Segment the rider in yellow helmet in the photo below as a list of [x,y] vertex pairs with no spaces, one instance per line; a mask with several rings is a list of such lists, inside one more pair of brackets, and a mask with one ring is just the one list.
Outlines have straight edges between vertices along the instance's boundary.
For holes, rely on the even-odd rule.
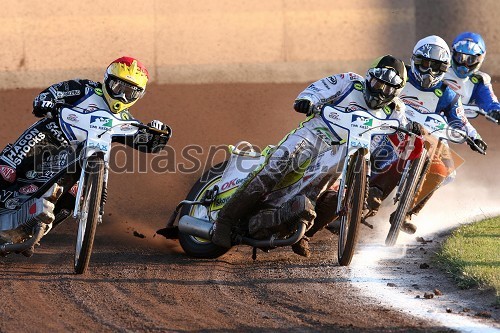
[[[90,111],[98,109],[108,110],[117,117],[126,120],[133,118],[129,112],[129,108],[137,102],[144,94],[149,78],[148,72],[144,65],[136,59],[131,57],[122,57],[115,60],[106,68],[103,84],[85,79],[74,79],[54,84],[41,92],[33,101],[33,113],[37,118],[42,118],[30,127],[13,144],[8,144],[0,154],[0,192],[7,194],[0,198],[0,210],[18,210],[24,192],[35,190],[33,186],[27,188],[31,181],[47,180],[57,173],[56,167],[60,160],[46,160],[44,156],[51,156],[60,151],[74,139],[69,131],[64,134],[57,116],[59,103],[70,105],[77,109]],[[122,137],[115,137],[112,141],[123,143],[143,152],[157,152],[163,149],[169,139],[169,135],[142,129],[134,136]],[[66,186],[65,192],[56,205],[53,213],[56,217],[54,224],[62,221],[69,215],[74,203],[74,197]],[[37,172],[35,166],[35,160],[41,158],[52,169],[43,173]],[[158,120],[154,120],[147,125],[160,130],[164,130],[168,127]],[[8,226],[4,225],[0,222],[0,243],[11,240],[4,237]]]

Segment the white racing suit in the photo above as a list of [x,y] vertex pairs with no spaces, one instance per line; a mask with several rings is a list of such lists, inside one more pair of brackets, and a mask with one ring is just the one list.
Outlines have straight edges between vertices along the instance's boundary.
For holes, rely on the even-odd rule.
[[[315,160],[318,155],[330,150],[332,154],[340,154],[345,155],[344,147],[338,145],[340,138],[337,134],[330,131],[318,113],[310,116],[293,131],[286,135],[269,156],[260,168],[250,174],[220,211],[216,223],[212,240],[216,245],[231,247],[230,239],[231,229],[239,223],[240,219],[250,219],[250,230],[257,229],[255,223],[260,223],[262,228],[266,228],[258,218],[252,217],[258,209],[265,208],[265,199],[273,196],[273,192],[286,175],[299,170],[305,166],[315,167]],[[353,73],[344,73],[322,79],[312,84],[299,94],[298,99],[309,99],[319,110],[322,105],[327,104],[343,108],[350,111],[363,110],[388,118],[397,119],[405,125],[407,120],[399,109],[405,105],[393,103],[383,109],[371,110],[367,107],[363,94],[364,80],[361,76]],[[306,197],[313,207],[321,206],[317,201],[333,183],[341,172],[339,164],[317,174],[314,180],[300,193],[295,193]],[[314,226],[309,231],[316,230],[331,221],[326,218],[322,218],[321,224],[314,222]],[[315,212],[310,212],[309,216],[314,220]],[[281,209],[291,208],[284,205]],[[343,155],[339,162],[343,161]],[[285,211],[283,215],[290,213]]]

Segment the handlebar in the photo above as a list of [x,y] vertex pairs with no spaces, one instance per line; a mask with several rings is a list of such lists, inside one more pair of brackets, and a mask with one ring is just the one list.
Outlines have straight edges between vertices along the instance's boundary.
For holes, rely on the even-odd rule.
[[391,126],[387,126],[390,128],[395,130],[406,134],[410,136],[417,136],[417,134],[410,131],[403,127]]
[[472,111],[478,114],[483,116],[488,120],[494,123],[499,124],[498,120],[497,120],[489,115],[484,110],[479,107],[475,105],[464,105],[464,109]]
[[[171,137],[172,133],[172,131],[171,127],[165,124],[166,128],[165,130],[160,130],[156,128],[145,125],[141,123],[135,123],[131,122],[130,125],[134,126],[140,129],[144,129],[148,131],[149,132],[153,132],[159,134],[165,135],[169,137]],[[58,110],[65,107],[67,108],[74,109],[79,109],[83,111],[86,109],[76,106],[64,102],[58,101],[56,101],[55,106],[57,110]],[[104,110],[102,111],[106,111],[108,110]]]
[[470,136],[466,136],[465,139],[468,144],[474,147],[477,152],[483,155],[486,155],[486,152],[482,148],[478,146]]

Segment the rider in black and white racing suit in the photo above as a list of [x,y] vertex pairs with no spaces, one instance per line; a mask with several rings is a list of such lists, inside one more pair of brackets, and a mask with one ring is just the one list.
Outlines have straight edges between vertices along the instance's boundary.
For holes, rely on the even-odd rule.
[[[212,240],[214,244],[228,248],[232,246],[231,231],[240,219],[248,216],[262,197],[270,192],[288,174],[304,165],[307,160],[313,160],[319,154],[330,149],[334,155],[342,149],[333,143],[340,141],[325,128],[325,123],[317,112],[325,103],[351,110],[367,110],[379,116],[400,119],[405,124],[404,112],[398,109],[405,106],[401,103],[395,103],[395,98],[405,84],[406,72],[403,62],[389,55],[379,58],[367,73],[366,80],[354,73],[345,73],[324,78],[312,84],[299,94],[293,107],[296,111],[307,114],[308,118],[282,140],[260,168],[251,174],[219,212],[215,225]],[[301,209],[308,209],[311,220],[315,218],[319,205],[317,201],[333,183],[332,175],[327,172],[318,177],[314,184],[308,188],[308,193],[300,193],[296,198]],[[308,240],[306,236],[292,247],[295,253],[305,256],[309,256]],[[286,220],[286,216],[292,216],[293,203],[294,199],[290,199],[290,206],[283,205],[278,211],[276,219]],[[318,216],[308,233],[322,227],[331,220]],[[324,220],[324,225],[320,225],[319,219]]]
[[[56,116],[59,102],[71,105],[84,110],[100,109],[109,110],[123,119],[133,119],[128,109],[143,96],[149,77],[146,68],[136,59],[128,57],[123,57],[111,62],[106,71],[103,84],[89,80],[78,79],[61,82],[53,85],[43,91],[33,100],[33,113],[37,118],[42,118],[25,131],[15,142],[6,146],[0,154],[0,210],[15,210],[19,202],[18,197],[23,194],[32,193],[36,190],[32,184],[33,180],[49,179],[55,173],[54,168],[58,166],[57,151],[69,145],[69,139],[64,135]],[[167,136],[156,134],[150,134],[141,129],[135,137],[121,137],[113,140],[146,152],[156,152],[162,150],[168,140]],[[74,205],[74,194],[66,188],[63,195],[58,201],[53,212],[45,212],[50,215],[54,213],[56,223],[66,219]],[[35,170],[35,160],[43,156],[48,156],[46,162],[44,157],[43,163],[50,163],[53,168],[45,170],[41,173]],[[0,224],[0,241],[12,241],[11,237],[17,237],[7,230],[7,225]],[[163,130],[166,126],[159,121],[155,120],[148,125]]]

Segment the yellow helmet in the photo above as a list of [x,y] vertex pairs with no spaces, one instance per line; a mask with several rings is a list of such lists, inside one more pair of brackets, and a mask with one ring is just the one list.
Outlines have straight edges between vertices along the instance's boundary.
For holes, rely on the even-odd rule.
[[107,67],[104,78],[104,86],[103,93],[111,111],[115,113],[118,113],[130,107],[140,98],[144,95],[149,76],[148,71],[141,62],[131,57],[122,57],[115,60]]

